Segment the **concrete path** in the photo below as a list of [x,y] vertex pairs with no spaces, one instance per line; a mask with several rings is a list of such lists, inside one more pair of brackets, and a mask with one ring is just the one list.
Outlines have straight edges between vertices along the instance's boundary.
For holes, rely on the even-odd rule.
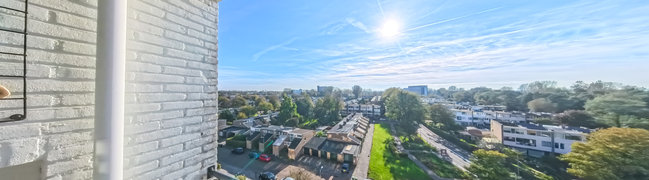
[[358,161],[354,171],[352,175],[352,177],[356,177],[358,179],[366,179],[368,174],[368,170],[370,161],[370,156],[372,145],[373,140],[374,124],[370,124],[364,141],[361,147],[361,152],[359,155]]

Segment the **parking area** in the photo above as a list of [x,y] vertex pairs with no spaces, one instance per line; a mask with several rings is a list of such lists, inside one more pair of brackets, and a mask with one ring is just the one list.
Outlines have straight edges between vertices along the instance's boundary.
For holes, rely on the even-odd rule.
[[314,179],[343,180],[351,179],[351,175],[354,169],[350,169],[350,173],[341,173],[341,163],[310,156],[304,155],[295,160],[290,160],[273,156],[271,162],[263,162],[259,160],[248,158],[249,149],[242,154],[231,154],[231,148],[223,147],[218,149],[218,161],[221,165],[222,168],[233,174],[242,174],[251,179],[256,179],[260,173],[268,171],[277,175],[277,179],[281,179],[289,175],[293,171],[304,171]]

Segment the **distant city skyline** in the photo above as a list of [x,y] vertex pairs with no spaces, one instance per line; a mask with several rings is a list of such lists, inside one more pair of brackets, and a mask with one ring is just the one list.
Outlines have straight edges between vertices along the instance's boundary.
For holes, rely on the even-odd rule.
[[382,90],[391,87],[403,88],[412,85],[426,85],[434,89],[453,85],[459,88],[485,87],[498,88],[505,86],[517,89],[519,85],[535,81],[557,81],[559,86],[566,87],[579,80],[590,82],[599,80],[637,86],[648,87],[649,43],[649,1],[549,1],[528,2],[516,1],[480,1],[476,2],[434,1],[415,0],[411,1],[302,1],[292,0],[283,2],[257,1],[222,1],[219,7],[219,90],[254,90],[315,89],[317,85],[329,85],[345,89],[358,85],[366,89]]

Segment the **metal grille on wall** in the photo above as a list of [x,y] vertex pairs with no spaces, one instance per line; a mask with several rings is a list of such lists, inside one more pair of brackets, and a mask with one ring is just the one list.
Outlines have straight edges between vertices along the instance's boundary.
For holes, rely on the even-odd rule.
[[[0,100],[2,103],[0,106],[0,112],[10,112],[6,114],[0,113],[5,117],[0,117],[0,122],[7,122],[23,120],[27,117],[27,84],[26,80],[27,68],[26,62],[27,58],[27,20],[28,0],[25,0],[24,5],[24,10],[12,7],[4,6],[0,4],[0,10],[12,16],[22,16],[23,20],[23,27],[8,27],[0,26],[0,30],[2,38],[7,39],[21,39],[19,38],[12,38],[9,36],[22,36],[22,50],[19,45],[14,45],[9,43],[4,47],[0,49],[0,63],[8,66],[9,70],[0,72]],[[11,63],[12,60],[23,61],[20,63]],[[5,85],[10,84],[14,86],[3,87],[3,83]],[[11,92],[18,89],[19,93]],[[11,71],[15,73],[7,73]],[[22,89],[18,88],[22,85]],[[22,113],[18,112],[22,109]],[[10,65],[15,64],[15,66]]]

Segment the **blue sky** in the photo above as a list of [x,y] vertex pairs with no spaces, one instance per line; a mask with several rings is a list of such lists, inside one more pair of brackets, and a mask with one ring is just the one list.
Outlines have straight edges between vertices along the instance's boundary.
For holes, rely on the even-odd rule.
[[378,89],[424,84],[434,88],[451,86],[466,87],[483,86],[497,88],[504,86],[517,87],[521,84],[538,80],[554,80],[565,86],[577,80],[591,81],[600,80],[649,87],[649,1],[480,1],[457,1],[409,0],[405,1],[369,0],[293,0],[273,1],[230,0],[219,3],[219,89],[224,90],[280,90],[284,88],[303,89],[315,89],[316,85],[331,85],[343,88],[349,88],[356,84],[365,88]]

